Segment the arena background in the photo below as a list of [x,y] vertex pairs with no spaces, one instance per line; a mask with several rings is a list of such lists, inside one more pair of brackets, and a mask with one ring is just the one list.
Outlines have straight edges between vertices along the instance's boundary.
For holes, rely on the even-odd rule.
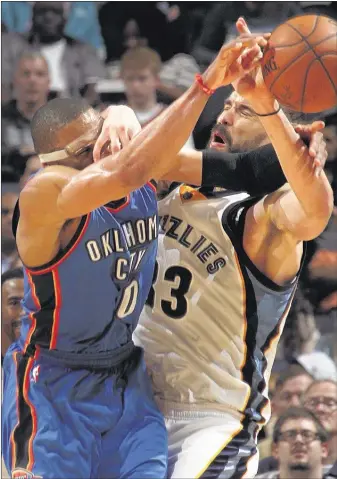
[[[40,167],[38,159],[35,155],[30,134],[30,121],[36,110],[49,99],[58,96],[84,96],[95,108],[102,110],[109,104],[128,104],[134,108],[142,125],[146,124],[191,85],[196,73],[204,71],[224,41],[235,35],[235,20],[243,15],[253,31],[271,31],[280,23],[290,17],[305,12],[321,13],[337,19],[337,2],[125,2],[2,2],[1,4],[1,61],[2,117],[1,121],[2,221],[2,274],[21,265],[11,233],[10,221],[16,199],[27,178]],[[337,206],[326,229],[318,239],[308,243],[308,254],[298,290],[281,340],[272,374],[271,393],[273,400],[273,417],[270,425],[261,432],[261,459],[271,456],[271,431],[276,418],[286,408],[279,405],[301,404],[300,392],[292,392],[288,376],[295,379],[306,371],[315,379],[330,377],[336,381],[337,343]],[[210,99],[189,140],[189,144],[201,150],[206,145],[211,128],[231,88],[220,88]],[[322,116],[326,122],[325,135],[328,151],[326,170],[334,190],[336,205],[337,165],[337,111],[331,110]],[[133,57],[122,60],[124,53],[138,48],[139,54],[134,56],[135,70],[139,70],[138,89],[126,75],[121,76],[121,65],[126,72]],[[7,292],[2,291],[2,336],[6,335],[5,329]],[[331,434],[337,436],[336,399],[331,411],[333,417]],[[262,465],[260,473],[266,472],[266,477],[275,477],[267,470],[273,467],[268,463],[267,469]],[[337,460],[337,443],[330,458]],[[2,356],[8,346],[2,340]],[[7,477],[4,468],[1,477]]]

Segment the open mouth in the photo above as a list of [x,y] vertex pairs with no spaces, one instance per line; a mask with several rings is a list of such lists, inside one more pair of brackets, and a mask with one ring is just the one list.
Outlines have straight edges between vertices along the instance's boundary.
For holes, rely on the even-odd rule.
[[215,131],[212,135],[210,143],[210,148],[219,149],[228,149],[228,142],[225,136],[225,135],[218,131]]

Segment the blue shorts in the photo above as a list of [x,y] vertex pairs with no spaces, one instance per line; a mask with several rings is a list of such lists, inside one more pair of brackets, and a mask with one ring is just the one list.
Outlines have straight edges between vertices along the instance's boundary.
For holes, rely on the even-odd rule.
[[23,356],[14,343],[7,353],[4,362],[4,383],[2,425],[2,440],[4,461],[9,472],[17,470],[18,475],[25,477],[19,470],[26,471],[27,477],[41,477],[46,479],[99,478],[165,478],[167,469],[167,434],[163,418],[153,400],[152,392],[143,357],[137,367],[130,375],[125,389],[115,387],[115,376],[104,372],[90,372],[84,369],[70,370],[51,363],[45,357],[31,358]]

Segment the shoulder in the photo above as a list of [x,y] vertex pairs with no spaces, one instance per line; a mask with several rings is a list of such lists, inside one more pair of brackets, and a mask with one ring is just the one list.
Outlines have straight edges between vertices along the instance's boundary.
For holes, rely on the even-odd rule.
[[32,213],[38,213],[39,218],[43,218],[47,215],[49,216],[55,214],[55,218],[57,221],[57,203],[59,194],[63,189],[78,172],[77,170],[65,166],[56,166],[51,166],[42,170],[27,182],[20,195],[20,209],[21,215],[32,217]]
[[15,100],[11,100],[10,102],[3,106],[1,110],[2,116],[2,120],[6,120],[11,119],[15,116],[17,115],[18,111],[16,107],[16,102]]
[[64,37],[67,47],[73,49],[71,50],[86,53],[96,53],[95,48],[90,45],[79,40],[76,40],[66,35]]

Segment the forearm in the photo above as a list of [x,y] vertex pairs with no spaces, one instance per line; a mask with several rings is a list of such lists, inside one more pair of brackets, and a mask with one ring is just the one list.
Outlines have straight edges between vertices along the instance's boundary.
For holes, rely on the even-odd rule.
[[[282,110],[278,114],[259,118],[266,131],[276,152],[285,176],[302,208],[308,217],[330,216],[332,200],[332,191],[326,176],[323,171],[318,178],[314,172],[313,164],[306,145],[301,141],[298,135]],[[276,110],[278,107],[276,100],[261,101],[261,99],[249,100],[255,111],[261,114],[269,113]]]
[[116,170],[116,160],[125,173],[126,177],[126,181],[136,188],[153,177],[158,178],[171,168],[172,159],[176,158],[179,151],[183,146],[187,140],[196,123],[199,116],[207,101],[208,97],[195,83],[184,94],[165,110],[136,136],[132,140],[129,145],[120,152],[117,159],[109,157],[101,161],[101,167],[108,172]]
[[285,184],[286,180],[274,149],[270,144],[251,151],[242,153],[230,153],[213,150],[203,150],[202,178],[202,186],[220,187],[236,191],[245,191],[254,196],[263,196],[276,190]]

